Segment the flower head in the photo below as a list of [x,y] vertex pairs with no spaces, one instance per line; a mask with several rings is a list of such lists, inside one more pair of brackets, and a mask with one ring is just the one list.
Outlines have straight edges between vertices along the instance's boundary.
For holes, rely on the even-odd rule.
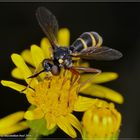
[[[77,135],[72,127],[72,126],[76,127],[81,133],[80,123],[72,113],[74,108],[74,105],[78,97],[77,90],[79,85],[78,80],[74,81],[71,78],[71,72],[67,71],[67,72],[63,71],[60,75],[52,77],[51,79],[47,79],[40,82],[34,87],[34,91],[29,91],[27,94],[27,96],[28,102],[37,107],[33,110],[30,110],[25,113],[25,117],[27,120],[31,120],[45,118],[47,122],[46,128],[48,129],[52,129],[53,128],[57,125],[58,126],[68,134],[72,137],[74,137]],[[74,123],[70,121],[73,119]],[[66,73],[67,76],[65,76]]]
[[[117,73],[102,73],[97,76],[93,74],[87,74],[81,73],[80,77],[74,77],[72,73],[68,70],[62,69],[59,75],[55,76],[48,72],[41,73],[38,77],[31,78],[27,78],[34,74],[34,71],[40,71],[42,67],[40,65],[42,61],[46,58],[51,58],[51,46],[47,38],[43,38],[40,47],[36,45],[32,45],[30,50],[24,50],[20,55],[15,53],[11,55],[12,61],[16,66],[12,72],[12,76],[18,79],[24,80],[29,86],[29,88],[23,92],[26,96],[28,101],[33,107],[32,109],[28,108],[23,117],[29,121],[44,119],[46,125],[45,129],[51,130],[57,126],[63,130],[66,133],[73,138],[75,138],[77,134],[74,128],[75,128],[82,134],[82,127],[80,122],[73,113],[73,111],[81,112],[89,110],[89,108],[95,108],[90,112],[97,112],[96,104],[101,104],[105,101],[99,99],[84,97],[78,94],[80,92],[85,95],[90,95],[95,97],[105,98],[109,99],[118,103],[123,103],[123,97],[117,92],[96,84],[113,80],[117,78]],[[61,29],[58,33],[58,43],[62,46],[68,46],[70,37],[69,30],[65,29]],[[16,83],[12,81],[1,80],[2,85],[12,88],[20,92],[27,87],[26,86]],[[89,63],[84,63],[79,60],[73,65],[83,65],[89,66]],[[82,84],[89,78],[91,79],[90,82],[86,82],[86,84]],[[105,105],[104,109],[108,112]],[[104,112],[101,116],[106,115]]]
[[89,139],[102,138],[104,140],[108,139],[109,138],[116,138],[117,134],[118,135],[121,122],[121,115],[115,108],[114,104],[112,103],[102,102],[102,104],[97,104],[95,105],[84,113],[82,121],[84,134],[83,135],[84,139],[89,138]]

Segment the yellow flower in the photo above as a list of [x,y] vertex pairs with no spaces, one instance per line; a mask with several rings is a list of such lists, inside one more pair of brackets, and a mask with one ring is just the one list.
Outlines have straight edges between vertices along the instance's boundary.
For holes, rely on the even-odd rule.
[[101,101],[103,102],[95,105],[84,113],[82,120],[83,130],[83,139],[94,140],[98,139],[99,138],[103,140],[107,140],[112,138],[112,139],[117,137],[121,123],[121,114],[116,110],[114,105],[113,103],[109,103]]
[[81,128],[80,123],[77,118],[73,115],[72,114],[74,106],[75,103],[78,97],[77,90],[77,89],[79,85],[78,80],[73,82],[71,79],[71,72],[69,71],[66,72],[64,76],[64,72],[62,70],[62,72],[59,76],[55,76],[50,79],[44,80],[40,82],[36,85],[34,87],[35,91],[29,91],[27,94],[27,98],[30,104],[34,105],[37,107],[33,110],[30,110],[25,113],[25,117],[27,120],[31,120],[44,118],[48,121],[47,122],[46,128],[50,130],[51,129],[53,129],[56,125],[66,132],[66,133],[72,137],[76,137],[76,133],[72,126],[79,130],[81,133]]
[[[35,108],[31,110],[30,109],[25,112],[24,117],[28,120],[35,120],[43,118],[46,120],[46,127],[49,131],[56,126],[60,127],[63,131],[73,138],[77,137],[76,136],[76,131],[73,129],[76,128],[82,135],[82,130],[81,125],[78,119],[73,115],[73,111],[85,111],[95,105],[104,102],[101,100],[84,97],[77,94],[80,92],[86,95],[97,96],[95,97],[105,98],[109,99],[118,103],[123,103],[123,97],[117,92],[96,84],[110,81],[116,79],[118,75],[115,73],[103,73],[97,76],[94,76],[92,80],[88,83],[83,86],[81,86],[85,80],[89,79],[94,74],[81,74],[81,78],[74,81],[72,74],[69,70],[66,71],[62,69],[60,75],[56,76],[51,76],[50,78],[46,78],[46,74],[49,75],[51,74],[46,72],[42,73],[37,77],[31,79],[27,78],[32,75],[35,70],[41,69],[40,65],[42,61],[46,58],[51,58],[51,46],[47,38],[43,38],[41,42],[40,47],[36,45],[32,45],[30,50],[25,50],[20,54],[22,55],[14,54],[11,55],[12,60],[16,67],[12,72],[12,76],[18,79],[25,80],[28,85],[33,88],[29,88],[23,92],[26,95],[27,99],[31,105],[35,106]],[[58,31],[58,43],[63,46],[69,46],[70,34],[68,29],[65,28]],[[18,91],[22,91],[26,86],[11,81],[1,80],[2,85],[6,86]],[[80,61],[76,61],[81,65],[88,66],[88,63],[84,63]]]

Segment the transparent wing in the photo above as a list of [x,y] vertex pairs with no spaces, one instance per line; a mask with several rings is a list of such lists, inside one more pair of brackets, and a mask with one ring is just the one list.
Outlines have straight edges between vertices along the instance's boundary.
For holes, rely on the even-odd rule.
[[58,24],[56,19],[54,15],[48,10],[44,7],[39,7],[36,12],[36,16],[39,24],[44,32],[48,38],[50,42],[54,47],[54,45],[56,46],[57,44],[56,37],[58,30]]
[[107,47],[103,46],[101,47],[88,47],[88,48],[83,50],[80,52],[76,54],[72,54],[72,56],[79,57],[81,58],[91,60],[89,59],[102,60],[114,60],[118,59],[122,57],[122,53],[120,51]]
[[101,73],[101,70],[93,68],[85,67],[80,66],[76,67],[77,66],[73,67],[72,68],[76,70],[80,70],[85,72],[94,73]]

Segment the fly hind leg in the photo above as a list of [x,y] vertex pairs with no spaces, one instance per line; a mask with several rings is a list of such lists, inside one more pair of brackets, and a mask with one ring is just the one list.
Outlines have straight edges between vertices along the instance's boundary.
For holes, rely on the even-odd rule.
[[[97,76],[101,73],[101,70],[93,68],[84,67],[78,66],[80,67],[73,67],[73,69],[78,70],[89,73],[96,73],[96,74],[92,76],[88,79],[81,83],[80,84],[79,91],[80,89],[80,88],[84,86],[86,84],[90,82]],[[79,75],[80,75],[80,74],[79,73]]]
[[72,86],[76,83],[75,82],[79,81],[80,77],[80,73],[75,69],[74,68],[73,66],[72,68],[70,68],[71,73],[72,71],[72,76],[71,80],[72,82],[71,86]]

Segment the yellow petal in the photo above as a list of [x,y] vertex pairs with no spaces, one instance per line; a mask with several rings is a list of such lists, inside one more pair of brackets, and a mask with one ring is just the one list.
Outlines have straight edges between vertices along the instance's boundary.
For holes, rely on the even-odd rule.
[[26,122],[27,121],[23,121],[21,122],[20,122],[14,125],[8,127],[4,129],[0,129],[0,135],[7,135],[16,133],[20,131],[22,131],[28,128],[28,126]]
[[89,86],[80,92],[82,92],[82,94],[89,95],[102,98],[105,98],[120,104],[122,104],[124,100],[122,95],[119,93],[111,89],[98,85],[92,84],[93,85]]
[[32,57],[35,67],[36,67],[42,63],[42,62],[45,58],[44,54],[41,48],[36,45],[32,45],[31,48],[31,53]]
[[115,124],[114,128],[116,132],[119,128],[122,120],[121,115],[117,110],[113,109],[110,107],[112,112],[115,116],[117,118],[116,125]]
[[[23,75],[21,73],[19,68],[15,67],[11,72],[11,74],[14,78],[22,80],[24,80]],[[33,67],[29,67],[29,69],[31,70],[32,74],[35,70]]]
[[75,127],[81,134],[82,136],[82,129],[81,125],[79,121],[74,115],[70,114],[69,113],[66,117],[67,119],[73,127]]
[[33,110],[34,118],[35,119],[41,119],[44,115],[44,114],[41,108],[37,108]]
[[[32,45],[31,48],[31,52],[33,61],[36,68],[36,71],[39,72],[42,70],[42,62],[45,58],[43,51],[41,48],[35,45]],[[43,79],[46,75],[45,73],[41,73],[39,76]]]
[[83,74],[81,77],[81,82],[85,81],[86,80],[91,78],[92,77],[94,78],[90,81],[93,83],[103,83],[108,82],[114,80],[118,78],[118,74],[113,72],[104,72],[102,73],[97,76],[95,75],[97,74],[92,75],[94,74]]
[[67,134],[73,138],[75,138],[77,135],[75,131],[69,122],[65,117],[61,116],[57,118],[57,124],[60,129],[61,129]]
[[85,111],[95,104],[97,101],[97,99],[93,99],[91,98],[79,96],[77,101],[76,102],[74,106],[74,111],[82,112]]
[[61,46],[69,46],[70,42],[70,31],[66,28],[61,28],[58,33],[58,44]]
[[16,54],[12,54],[11,56],[12,60],[17,67],[17,69],[18,67],[23,76],[25,80],[29,85],[30,81],[31,80],[32,80],[31,85],[31,87],[35,87],[33,86],[36,85],[38,82],[36,78],[30,79],[27,78],[32,75],[32,73],[28,67],[25,63],[23,59],[20,55]]
[[44,115],[44,114],[40,108],[37,108],[33,110],[29,110],[25,112],[24,117],[25,119],[30,120],[41,119]]
[[6,128],[15,124],[21,120],[22,120],[24,115],[24,111],[18,111],[20,112],[16,112],[5,117],[0,119],[0,129],[2,129]]
[[51,59],[51,54],[52,54],[51,50],[52,48],[50,43],[48,39],[47,38],[43,38],[41,41],[41,45],[40,43],[41,48],[43,51],[45,55],[45,57],[49,59],[50,57]]
[[[21,92],[24,88],[25,90],[25,86],[24,86],[20,84],[18,84],[14,82],[10,81],[2,80],[1,83],[3,86],[9,87],[15,90]],[[26,93],[26,91],[22,92],[25,93]]]
[[56,123],[49,120],[47,120],[47,124],[46,128],[49,130],[53,129],[56,125]]
[[25,50],[21,53],[21,55],[25,62],[29,63],[30,65],[34,66],[31,54],[30,50],[27,49]]
[[53,129],[56,125],[56,121],[54,117],[53,118],[53,114],[52,117],[50,114],[46,114],[45,116],[46,122],[47,120],[46,124],[46,128],[50,130],[51,129]]
[[19,68],[14,68],[11,73],[12,76],[17,79],[24,80],[23,76],[20,71]]
[[33,111],[26,111],[24,115],[24,118],[28,120],[34,120],[34,115]]

